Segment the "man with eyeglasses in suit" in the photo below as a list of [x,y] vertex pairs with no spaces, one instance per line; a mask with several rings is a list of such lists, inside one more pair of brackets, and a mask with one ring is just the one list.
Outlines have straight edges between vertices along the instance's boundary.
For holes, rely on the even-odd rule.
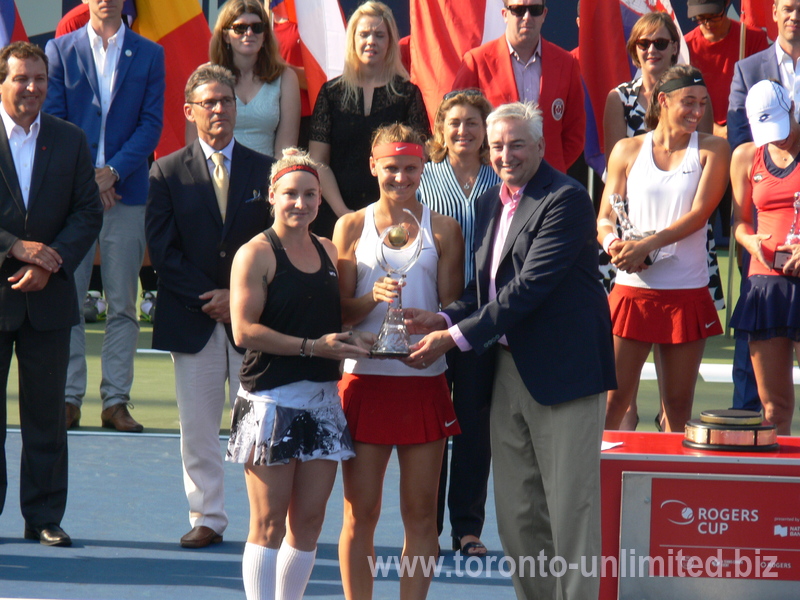
[[585,134],[584,96],[578,61],[569,52],[542,38],[541,30],[547,14],[546,0],[504,0],[503,16],[506,26],[504,35],[468,52],[464,57],[452,87],[455,90],[474,88],[481,89],[493,106],[514,102],[536,102],[544,113],[545,158],[550,165],[565,173],[583,151]]
[[186,84],[184,111],[186,118],[197,126],[198,139],[186,147],[154,162],[150,172],[150,186],[145,218],[146,237],[153,265],[160,277],[153,332],[153,348],[171,352],[175,371],[176,395],[179,412],[185,492],[189,503],[191,530],[180,539],[183,548],[201,548],[220,541],[229,520],[224,508],[223,461],[219,432],[226,396],[225,381],[231,405],[239,388],[238,374],[243,358],[243,350],[234,346],[230,322],[229,291],[231,264],[239,247],[270,226],[266,185],[272,159],[234,141],[233,132],[236,119],[235,76],[225,67],[208,63],[197,68]]

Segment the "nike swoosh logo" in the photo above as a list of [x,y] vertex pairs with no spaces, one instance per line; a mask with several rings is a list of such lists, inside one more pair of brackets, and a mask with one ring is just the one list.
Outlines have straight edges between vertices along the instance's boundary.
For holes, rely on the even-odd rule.
[[396,146],[395,150],[397,151],[401,151],[407,148],[406,146]]
[[702,78],[695,78],[694,81],[694,83],[698,83],[703,81]]
[[707,329],[713,326],[716,322],[713,322],[705,324],[705,328]]
[[444,423],[445,428],[449,428],[451,426],[456,423],[457,419],[454,419],[454,420],[447,422]]

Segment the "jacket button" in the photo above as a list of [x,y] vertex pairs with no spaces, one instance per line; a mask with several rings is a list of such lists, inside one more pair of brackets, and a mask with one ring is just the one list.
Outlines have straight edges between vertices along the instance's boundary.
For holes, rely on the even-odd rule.
[[226,251],[222,250],[224,251],[220,251],[220,257],[225,258],[227,254]]

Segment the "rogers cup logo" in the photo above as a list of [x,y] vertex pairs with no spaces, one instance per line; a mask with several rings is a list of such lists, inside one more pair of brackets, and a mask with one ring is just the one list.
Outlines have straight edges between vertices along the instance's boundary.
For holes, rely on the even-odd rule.
[[678,525],[690,525],[694,520],[694,513],[693,509],[683,502],[679,500],[667,500],[661,503],[660,508],[664,509],[664,508],[669,506],[668,510],[673,514],[674,518],[667,517],[667,520],[672,523]]
[[563,99],[557,98],[552,104],[551,110],[553,118],[557,121],[561,120],[563,116],[565,107]]

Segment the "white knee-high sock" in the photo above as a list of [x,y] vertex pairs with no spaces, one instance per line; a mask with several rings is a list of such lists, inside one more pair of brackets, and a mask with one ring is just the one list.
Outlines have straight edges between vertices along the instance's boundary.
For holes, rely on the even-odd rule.
[[315,562],[316,551],[301,551],[290,546],[284,539],[278,554],[277,567],[276,600],[301,600],[303,596]]
[[246,543],[243,556],[242,567],[244,586],[247,600],[274,600],[276,589],[276,568],[279,550],[265,547],[250,543]]

